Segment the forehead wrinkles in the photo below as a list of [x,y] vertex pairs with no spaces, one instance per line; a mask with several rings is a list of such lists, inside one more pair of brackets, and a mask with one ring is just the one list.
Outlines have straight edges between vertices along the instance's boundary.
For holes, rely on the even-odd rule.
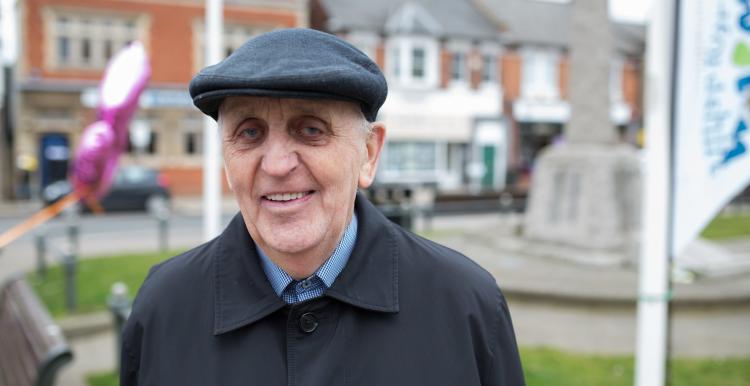
[[260,118],[278,118],[283,119],[301,115],[308,115],[317,117],[331,123],[335,121],[349,121],[363,118],[360,110],[354,103],[341,101],[327,100],[316,100],[258,97],[230,97],[220,107],[220,115],[238,116],[236,115],[246,116],[250,115]]

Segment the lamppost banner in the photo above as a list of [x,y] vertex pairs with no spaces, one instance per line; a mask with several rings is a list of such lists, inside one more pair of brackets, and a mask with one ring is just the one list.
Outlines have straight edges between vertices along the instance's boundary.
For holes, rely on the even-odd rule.
[[678,25],[678,49],[676,59],[675,109],[673,147],[674,199],[671,254],[675,257],[734,196],[750,183],[750,135],[747,130],[750,125],[750,0],[699,0],[701,1],[681,1]]

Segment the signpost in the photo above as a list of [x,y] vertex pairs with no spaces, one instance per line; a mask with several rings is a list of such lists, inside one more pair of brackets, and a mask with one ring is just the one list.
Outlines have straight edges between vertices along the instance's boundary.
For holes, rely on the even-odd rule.
[[643,235],[640,262],[635,381],[636,386],[664,386],[667,375],[669,304],[672,296],[670,279],[671,261],[695,237],[726,203],[750,182],[750,139],[747,133],[750,113],[750,0],[662,0],[657,2],[649,25],[646,70],[646,135],[642,224]]

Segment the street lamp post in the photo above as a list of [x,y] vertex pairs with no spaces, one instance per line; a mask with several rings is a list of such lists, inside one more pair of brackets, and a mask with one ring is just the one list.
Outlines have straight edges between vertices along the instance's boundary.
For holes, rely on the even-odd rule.
[[15,88],[14,73],[14,68],[17,57],[17,0],[0,0],[0,23],[2,30],[2,49],[3,79],[4,83],[2,131],[0,137],[0,199],[10,199],[13,195],[12,191],[13,159],[14,123],[14,92]]

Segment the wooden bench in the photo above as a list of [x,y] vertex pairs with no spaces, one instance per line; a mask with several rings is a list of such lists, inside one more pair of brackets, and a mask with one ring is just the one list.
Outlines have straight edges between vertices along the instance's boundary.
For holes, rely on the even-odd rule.
[[26,282],[21,278],[14,278],[5,283],[0,289],[0,386],[52,386],[58,370],[72,360],[73,356],[64,338],[61,330],[52,320],[48,312]]

